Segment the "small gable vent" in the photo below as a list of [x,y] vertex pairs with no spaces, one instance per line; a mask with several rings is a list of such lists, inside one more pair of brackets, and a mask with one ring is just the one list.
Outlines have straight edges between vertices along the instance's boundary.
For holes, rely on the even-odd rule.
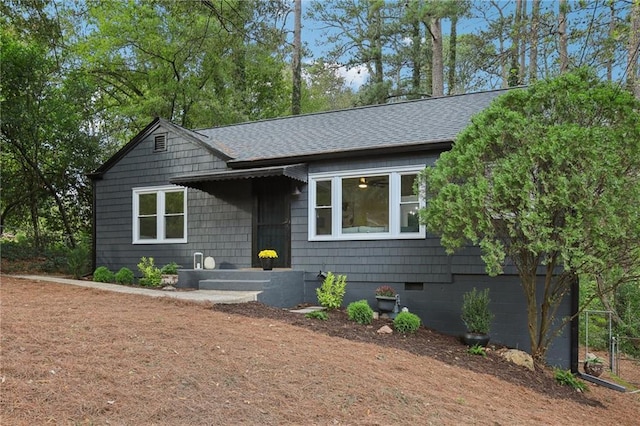
[[167,137],[166,133],[161,135],[156,135],[154,139],[154,152],[159,152],[168,150],[167,149]]

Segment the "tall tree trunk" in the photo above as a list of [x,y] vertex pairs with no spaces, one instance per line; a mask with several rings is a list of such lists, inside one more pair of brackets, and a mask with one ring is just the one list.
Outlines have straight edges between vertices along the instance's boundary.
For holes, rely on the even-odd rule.
[[412,75],[412,93],[407,97],[410,99],[416,99],[420,97],[421,88],[421,66],[422,62],[421,57],[421,47],[422,43],[421,39],[420,24],[418,21],[412,22],[412,60],[413,64]]
[[527,39],[525,36],[526,31],[525,31],[527,19],[526,6],[526,0],[521,0],[520,25],[519,31],[520,50],[519,54],[520,60],[519,68],[518,77],[519,84],[524,84],[526,72],[526,43]]
[[607,77],[607,81],[611,82],[613,78],[613,65],[614,61],[615,47],[613,42],[615,35],[614,33],[615,29],[615,1],[611,0],[609,1],[610,13],[609,19],[610,17],[608,32],[608,40],[609,44],[607,48],[607,53],[608,57],[606,63]]
[[375,96],[377,104],[382,104],[386,102],[387,93],[384,89],[384,82],[382,48],[382,19],[381,12],[382,4],[372,4],[369,14],[370,27],[372,32],[371,39],[371,52],[373,64],[373,80],[375,88]]
[[516,0],[516,12],[513,19],[513,25],[511,29],[512,39],[511,47],[509,57],[510,57],[511,65],[509,69],[509,87],[517,86],[521,84],[520,76],[521,72],[518,60],[520,56],[520,48],[522,28],[522,0]]
[[564,73],[568,71],[568,52],[567,45],[568,47],[567,24],[567,17],[566,15],[568,6],[567,4],[567,0],[560,0],[559,7],[558,24],[559,46],[559,60],[560,74]]
[[640,50],[640,0],[633,0],[631,14],[630,33],[628,47],[627,84],[629,88],[637,99],[640,99],[640,76],[638,75],[640,70],[639,62]]
[[540,0],[533,0],[532,7],[531,21],[530,42],[529,74],[529,81],[534,82],[537,78],[537,64],[538,48],[539,26],[540,4]]
[[292,73],[293,78],[292,85],[292,115],[298,115],[301,111],[301,0],[295,0],[294,11],[294,37],[293,44]]
[[432,56],[432,96],[443,96],[444,92],[443,48],[441,22],[441,18],[433,17],[430,25],[433,49]]
[[458,18],[455,14],[450,18],[451,22],[451,27],[449,48],[448,73],[447,94],[451,95],[455,93],[456,58],[457,38],[457,24]]

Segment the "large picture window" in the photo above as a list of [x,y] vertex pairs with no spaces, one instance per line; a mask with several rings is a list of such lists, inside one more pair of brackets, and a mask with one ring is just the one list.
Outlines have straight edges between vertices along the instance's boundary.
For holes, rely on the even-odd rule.
[[133,190],[133,244],[171,243],[187,243],[187,238],[186,232],[187,228],[186,212],[187,200],[186,188],[174,186],[139,188]]
[[340,239],[345,240],[378,239],[425,238],[425,229],[418,222],[418,210],[424,203],[413,193],[413,184],[421,168],[412,167],[403,169],[350,171],[340,173],[314,174],[310,175],[309,226],[309,240],[325,240]]

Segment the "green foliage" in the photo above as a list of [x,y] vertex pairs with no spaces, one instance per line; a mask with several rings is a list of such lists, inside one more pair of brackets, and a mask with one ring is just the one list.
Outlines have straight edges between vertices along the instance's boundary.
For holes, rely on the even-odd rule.
[[318,311],[313,311],[306,314],[305,313],[305,318],[316,319],[324,321],[328,320],[328,315],[326,311],[322,310],[316,310]]
[[[429,201],[419,216],[430,231],[440,234],[443,245],[449,253],[472,242],[480,247],[487,271],[491,275],[502,273],[506,258],[511,260],[519,272],[529,311],[532,355],[541,362],[558,329],[553,325],[556,308],[569,290],[575,275],[597,277],[613,270],[620,271],[614,285],[624,282],[640,260],[640,167],[640,144],[632,142],[640,140],[640,102],[615,85],[600,81],[588,70],[580,69],[552,80],[539,82],[526,89],[514,89],[494,100],[491,106],[473,118],[472,123],[458,137],[451,151],[442,154],[434,166],[424,170],[417,181],[416,189],[427,188]],[[535,300],[537,277],[541,269],[545,271],[545,300]],[[567,319],[559,322],[559,328],[567,323]]]
[[554,377],[556,381],[560,384],[572,387],[574,389],[580,392],[584,392],[588,390],[587,385],[581,381],[569,370],[554,369]]
[[350,303],[347,307],[347,312],[349,320],[354,321],[360,324],[366,325],[372,323],[374,314],[372,309],[369,305],[365,299]]
[[[640,312],[640,283],[632,281],[621,284],[613,293],[604,294],[600,297],[597,296],[597,283],[583,278],[580,283],[580,306],[585,309],[596,311],[607,311],[612,308],[613,314],[612,334],[618,337],[618,344],[619,350],[629,355],[640,357],[640,345],[637,344],[637,340],[640,336],[640,316],[636,313]],[[600,313],[589,313],[588,323],[585,322],[586,315],[582,315],[579,324],[579,338],[581,343],[586,342],[586,336],[588,331],[588,348],[599,350],[609,350],[609,328],[608,315]],[[607,301],[607,305],[603,304],[603,299]]]
[[489,288],[479,291],[474,287],[471,291],[464,294],[463,297],[462,312],[461,317],[466,326],[468,331],[472,333],[488,334],[492,320],[494,316],[489,307],[490,300],[489,295]]
[[123,267],[115,274],[115,281],[119,284],[130,285],[134,283],[134,274],[129,268]]
[[415,333],[418,329],[421,323],[420,318],[416,315],[410,312],[399,312],[393,322],[396,330],[401,333]]
[[90,252],[85,244],[79,244],[76,248],[68,250],[67,259],[67,264],[69,273],[75,278],[77,279],[81,277],[86,274],[89,270],[90,264]]
[[626,283],[619,287],[616,293],[615,309],[621,320],[615,324],[615,332],[619,337],[619,346],[620,350],[639,359],[640,356],[640,281]]
[[467,351],[470,354],[475,355],[479,355],[485,357],[487,356],[485,348],[479,345],[476,345],[469,347]]
[[100,266],[94,271],[93,276],[93,281],[98,282],[109,283],[113,283],[115,280],[115,276],[113,272],[109,270],[106,266]]
[[180,266],[175,262],[171,262],[168,264],[164,265],[161,269],[161,274],[166,275],[177,275],[178,273],[178,269]]
[[375,291],[375,295],[378,296],[389,297],[393,297],[396,295],[396,291],[390,286],[386,285],[378,287]]
[[316,289],[317,296],[320,305],[328,309],[336,309],[341,306],[345,293],[346,283],[346,275],[334,275],[332,272],[328,272],[326,278],[325,278],[321,287]]
[[142,275],[138,283],[143,286],[154,287],[160,286],[161,282],[161,273],[160,269],[155,266],[153,257],[147,258],[143,256],[137,266]]
[[[41,39],[27,32],[17,31],[10,23],[0,27],[0,61],[3,65],[0,93],[2,152],[0,159],[0,171],[3,184],[3,195],[0,201],[4,229],[11,228],[26,229],[38,249],[49,248],[46,239],[50,236],[72,248],[76,247],[76,236],[84,229],[90,228],[91,192],[86,173],[95,168],[100,159],[98,138],[88,130],[96,120],[88,107],[94,95],[92,88],[85,86],[81,73],[65,76],[67,53],[64,49],[51,52],[52,47],[57,45],[56,41],[46,38]],[[56,256],[50,258],[45,266],[47,270],[66,271],[66,260]]]

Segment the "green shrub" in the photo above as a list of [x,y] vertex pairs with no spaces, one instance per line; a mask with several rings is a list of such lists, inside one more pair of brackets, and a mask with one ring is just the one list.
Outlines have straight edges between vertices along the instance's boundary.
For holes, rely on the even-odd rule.
[[476,355],[480,355],[486,357],[486,353],[485,348],[480,345],[476,345],[469,347],[467,351],[469,354]]
[[164,265],[161,270],[161,274],[164,275],[177,275],[178,273],[178,269],[180,266],[175,262],[171,262],[171,263]]
[[341,306],[344,297],[346,285],[346,275],[340,275],[336,276],[332,272],[328,272],[321,287],[316,290],[317,295],[320,305],[328,309],[336,309]]
[[576,378],[576,376],[569,370],[554,369],[554,377],[556,381],[561,384],[569,386],[578,391],[583,392],[588,390],[587,385],[583,382]]
[[373,320],[373,309],[369,306],[367,301],[365,299],[350,303],[347,307],[348,319],[354,321],[360,324],[371,324]]
[[93,276],[93,281],[97,282],[112,283],[115,281],[114,273],[109,270],[106,266],[100,266],[94,271]]
[[160,269],[155,266],[153,257],[147,258],[143,256],[137,266],[143,277],[139,281],[140,285],[152,287],[156,287],[160,286],[161,282],[161,273]]
[[421,322],[420,318],[416,315],[410,312],[399,312],[394,320],[394,327],[398,332],[405,333],[415,333],[418,329]]
[[494,316],[489,307],[490,300],[489,295],[489,289],[487,288],[479,292],[475,287],[471,290],[463,295],[463,301],[461,317],[469,332],[483,334],[488,334],[492,320]]
[[328,320],[328,315],[325,311],[321,310],[317,310],[319,311],[313,311],[306,314],[305,315],[306,318],[322,320],[324,321]]
[[76,279],[81,277],[86,274],[89,270],[89,251],[86,246],[82,245],[78,245],[75,249],[69,250],[67,257],[67,262],[68,272]]
[[115,274],[115,279],[116,283],[129,285],[133,284],[134,280],[134,274],[129,268],[123,267]]

